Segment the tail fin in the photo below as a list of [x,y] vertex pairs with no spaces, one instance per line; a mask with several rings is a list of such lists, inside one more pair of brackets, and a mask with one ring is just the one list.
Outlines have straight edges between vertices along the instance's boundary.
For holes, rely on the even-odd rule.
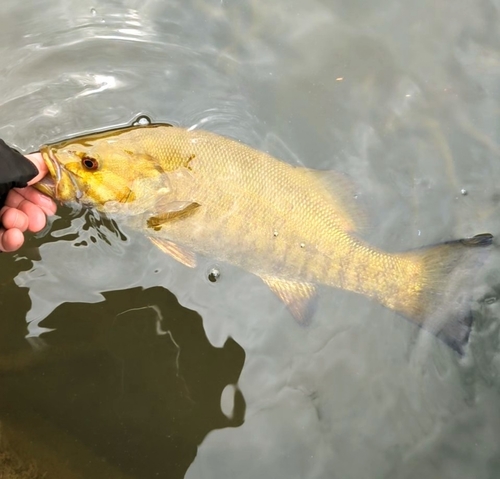
[[434,334],[460,354],[464,353],[464,348],[468,341],[472,323],[471,305],[473,282],[477,272],[484,263],[489,252],[493,239],[492,234],[480,234],[468,239],[453,241],[409,252],[404,255],[421,266],[417,286],[420,291],[417,301],[408,309],[403,312],[423,328]]

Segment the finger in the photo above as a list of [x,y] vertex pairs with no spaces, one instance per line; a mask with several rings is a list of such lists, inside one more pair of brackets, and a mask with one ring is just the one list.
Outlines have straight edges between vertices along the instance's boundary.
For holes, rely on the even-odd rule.
[[26,200],[26,198],[19,192],[23,190],[21,189],[13,189],[9,191],[5,201],[5,205],[13,208],[17,208],[21,203],[21,202]]
[[20,248],[24,242],[24,238],[23,233],[19,230],[14,228],[8,230],[0,229],[0,251],[10,252],[14,251]]
[[[27,200],[24,200],[18,203],[16,208],[8,207],[4,207],[0,212],[0,218],[4,226],[8,229],[12,226],[18,226],[17,222],[22,221],[22,215],[27,218],[27,229],[32,232],[37,232],[44,228],[46,224],[46,216],[42,209]],[[4,215],[7,215],[7,224],[4,223]],[[16,228],[24,231],[26,230],[22,228]],[[18,216],[16,217],[16,212],[18,212]]]
[[48,169],[42,157],[41,153],[37,152],[32,154],[26,155],[25,154],[26,158],[33,162],[37,168],[39,172],[37,176],[28,182],[29,185],[36,183],[42,179],[48,172]]
[[55,214],[57,207],[53,200],[47,196],[31,187],[25,188],[16,188],[8,192],[5,204],[16,209],[23,201],[27,200],[38,206],[49,216]]
[[23,211],[19,210],[20,209],[5,207],[0,214],[1,222],[3,226],[6,230],[13,228],[19,229],[20,231],[24,231],[28,228],[29,222],[28,216]]
[[39,191],[32,187],[26,187],[28,188],[19,189],[15,190],[22,196],[33,203],[38,206],[49,216],[55,214],[57,207],[56,203],[48,196]]
[[18,209],[26,215],[28,219],[28,230],[32,232],[37,232],[44,228],[46,224],[46,216],[42,209],[27,200],[25,200],[19,204]]

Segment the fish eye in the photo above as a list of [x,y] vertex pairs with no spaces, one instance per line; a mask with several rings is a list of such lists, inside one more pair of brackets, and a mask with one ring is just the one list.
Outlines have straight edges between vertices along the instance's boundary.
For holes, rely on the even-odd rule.
[[83,166],[88,170],[94,170],[98,169],[99,163],[98,165],[98,161],[94,158],[86,156],[84,156],[81,161]]

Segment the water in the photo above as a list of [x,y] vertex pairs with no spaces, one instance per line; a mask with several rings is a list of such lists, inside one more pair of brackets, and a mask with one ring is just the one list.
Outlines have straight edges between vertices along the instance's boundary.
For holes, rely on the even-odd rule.
[[[380,306],[340,290],[324,292],[311,326],[301,328],[260,280],[226,264],[215,264],[208,257],[193,271],[168,258],[139,235],[125,233],[104,218],[62,208],[48,230],[30,239],[17,255],[1,255],[0,413],[1,435],[24,461],[34,461],[49,477],[136,478],[406,478],[496,478],[500,473],[500,427],[499,258],[496,251],[473,287],[475,325],[467,355],[462,360],[441,343]],[[156,121],[212,130],[238,139],[297,165],[342,171],[354,178],[357,200],[368,210],[367,236],[385,249],[403,250],[484,232],[499,234],[498,220],[500,165],[498,98],[500,94],[499,7],[497,1],[457,2],[299,0],[251,1],[46,1],[42,10],[33,2],[4,1],[0,32],[2,138],[26,152],[38,149],[41,144],[84,132],[127,124],[144,115]],[[217,282],[208,277],[217,270]]]

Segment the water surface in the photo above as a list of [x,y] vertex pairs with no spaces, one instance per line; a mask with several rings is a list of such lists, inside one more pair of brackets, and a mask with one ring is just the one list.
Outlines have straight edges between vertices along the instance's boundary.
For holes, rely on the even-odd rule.
[[[22,457],[34,460],[53,477],[284,478],[495,478],[500,472],[500,441],[499,258],[496,250],[472,287],[475,324],[468,352],[462,359],[438,340],[379,305],[343,291],[329,291],[321,299],[310,327],[301,328],[260,280],[233,267],[205,259],[192,271],[162,254],[140,235],[121,230],[103,218],[62,209],[48,228],[13,255],[1,255],[0,418],[3,433]],[[390,250],[404,250],[485,232],[498,235],[499,178],[500,4],[491,0],[475,2],[432,1],[350,0],[201,1],[115,0],[72,3],[48,0],[41,10],[36,2],[4,1],[0,32],[1,111],[0,137],[24,151],[35,151],[42,143],[131,122],[140,113],[157,120],[229,135],[293,164],[341,171],[352,177],[359,201],[365,203],[370,222],[366,234],[373,243]],[[207,280],[208,273],[215,265],[222,274],[215,284]]]

